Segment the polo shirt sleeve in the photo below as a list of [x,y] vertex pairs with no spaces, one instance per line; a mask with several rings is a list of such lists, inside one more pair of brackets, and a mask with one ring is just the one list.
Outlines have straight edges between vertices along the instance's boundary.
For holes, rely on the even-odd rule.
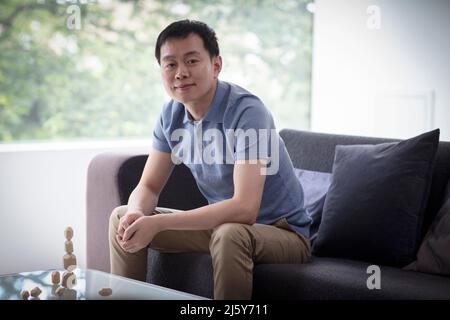
[[171,153],[171,149],[166,137],[164,133],[164,128],[163,113],[161,113],[153,131],[153,139],[152,144],[153,148],[162,152],[169,153]]
[[253,160],[266,159],[270,158],[271,154],[270,146],[271,136],[275,130],[275,128],[272,116],[269,111],[259,99],[253,98],[247,100],[245,106],[241,108],[242,112],[237,115],[238,119],[234,135],[235,139],[234,147],[235,151],[234,156],[235,161],[238,160]]

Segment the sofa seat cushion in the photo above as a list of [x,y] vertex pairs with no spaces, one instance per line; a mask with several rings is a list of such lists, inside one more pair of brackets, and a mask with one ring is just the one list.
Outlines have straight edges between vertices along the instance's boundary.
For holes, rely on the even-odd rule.
[[[253,299],[303,300],[310,299],[450,299],[450,277],[446,277],[411,271],[407,271],[392,267],[381,266],[381,289],[368,290],[366,283],[369,276],[366,271],[369,264],[365,262],[332,258],[314,257],[311,262],[306,264],[260,264],[255,266],[254,270]],[[211,258],[209,254],[193,253],[162,253],[149,248],[147,281],[154,284],[210,298],[213,298],[213,278]]]
[[254,299],[280,299],[284,300],[295,299],[450,299],[450,278],[410,271],[405,271],[394,267],[380,266],[381,274],[381,289],[368,289],[366,283],[370,274],[366,273],[369,263],[335,258],[313,257],[311,262],[306,264],[265,264],[256,266],[254,272]]
[[150,248],[148,249],[147,270],[147,282],[157,285],[197,295],[213,299],[213,277],[212,260],[210,254],[196,253],[164,253]]

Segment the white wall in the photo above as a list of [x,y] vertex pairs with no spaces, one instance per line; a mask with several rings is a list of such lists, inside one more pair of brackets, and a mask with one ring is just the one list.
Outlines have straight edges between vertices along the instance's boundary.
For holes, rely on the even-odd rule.
[[98,153],[111,150],[148,152],[150,145],[150,141],[117,143],[114,148],[111,143],[69,143],[61,145],[55,144],[17,145],[9,147],[4,145],[0,147],[0,274],[56,268],[62,268],[62,258],[64,254],[64,229],[70,225],[74,230],[74,251],[80,267],[86,267],[86,202],[85,198],[87,169],[90,160]]
[[[441,128],[441,140],[450,140],[450,0],[316,0],[316,9],[314,17],[314,35],[312,101],[312,130],[322,132],[406,138],[437,127]],[[369,29],[367,22],[373,22],[374,13],[366,11],[370,5],[376,5],[380,10],[380,29]]]

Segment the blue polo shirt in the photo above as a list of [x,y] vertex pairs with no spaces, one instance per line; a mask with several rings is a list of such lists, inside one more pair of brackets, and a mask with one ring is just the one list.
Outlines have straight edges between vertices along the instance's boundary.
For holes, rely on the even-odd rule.
[[184,105],[172,99],[164,106],[153,132],[153,147],[160,151],[170,153],[175,164],[184,163],[191,171],[201,192],[210,204],[232,198],[234,191],[233,173],[235,161],[263,159],[268,161],[265,183],[257,223],[271,224],[284,217],[294,231],[308,237],[311,220],[304,207],[303,190],[295,175],[292,163],[283,141],[276,131],[272,115],[259,98],[239,86],[219,80],[214,98],[205,116],[199,121],[194,121]]

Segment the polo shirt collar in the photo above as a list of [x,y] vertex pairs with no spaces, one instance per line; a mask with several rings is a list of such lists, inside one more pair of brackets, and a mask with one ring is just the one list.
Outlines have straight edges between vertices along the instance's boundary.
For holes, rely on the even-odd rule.
[[[219,80],[218,81],[215,94],[212,102],[209,107],[208,111],[201,121],[206,121],[216,123],[222,123],[224,110],[223,107],[223,102],[225,95],[227,91],[227,84]],[[183,123],[193,122],[193,120],[187,109],[184,105],[180,103],[180,106],[184,107],[184,112]]]

